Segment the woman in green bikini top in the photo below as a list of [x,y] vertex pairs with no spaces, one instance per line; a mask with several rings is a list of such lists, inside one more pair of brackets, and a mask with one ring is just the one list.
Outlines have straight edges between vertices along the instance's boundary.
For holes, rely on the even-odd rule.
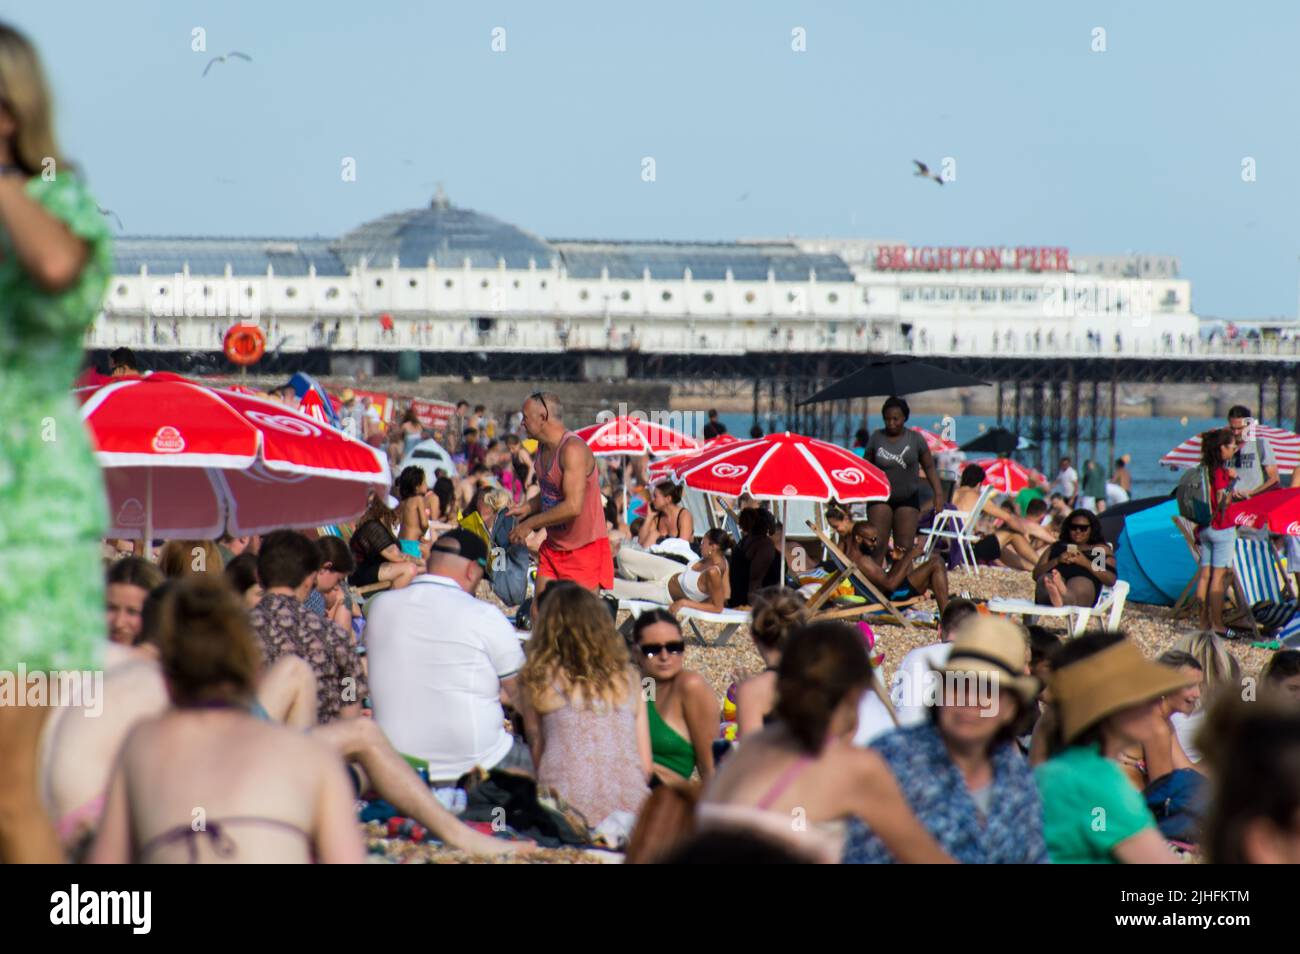
[[703,782],[710,780],[714,771],[712,745],[720,719],[720,705],[710,686],[700,674],[684,669],[685,640],[676,618],[665,610],[657,609],[643,613],[637,620],[633,632],[638,661],[646,678],[644,682],[655,774],[664,782],[689,780],[697,767]]

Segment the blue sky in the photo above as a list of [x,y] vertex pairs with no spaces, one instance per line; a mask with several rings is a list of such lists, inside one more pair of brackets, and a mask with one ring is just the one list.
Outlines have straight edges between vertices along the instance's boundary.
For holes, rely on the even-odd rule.
[[[452,200],[550,237],[725,239],[793,234],[894,238],[913,244],[1066,246],[1077,252],[1142,251],[1178,255],[1202,315],[1246,317],[1297,313],[1300,186],[1292,175],[1300,129],[1289,113],[1300,81],[1294,52],[1300,5],[1179,3],[791,3],[658,0],[654,3],[172,2],[141,0],[17,4],[0,0],[0,15],[36,40],[55,88],[64,149],[82,163],[102,204],[118,212],[127,234],[332,236],[385,213],[426,203],[441,180]],[[910,175],[910,159],[956,159],[956,180],[942,187]],[[200,77],[211,55],[245,51],[255,62],[231,61]],[[191,51],[193,28],[206,29],[207,53]],[[341,163],[356,158],[356,182],[342,182]],[[656,181],[642,181],[642,157],[654,157]],[[1242,182],[1242,160],[1254,158],[1257,180]],[[806,30],[806,53],[791,50],[796,27]],[[505,28],[505,52],[490,48],[495,27]],[[1105,53],[1092,50],[1097,27],[1105,29]]]

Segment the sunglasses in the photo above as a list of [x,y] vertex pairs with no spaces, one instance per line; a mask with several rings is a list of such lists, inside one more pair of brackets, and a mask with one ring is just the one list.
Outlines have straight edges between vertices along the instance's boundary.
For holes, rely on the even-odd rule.
[[529,400],[534,400],[540,403],[547,414],[549,419],[549,408],[546,402],[543,392],[535,392],[529,396]]
[[640,648],[644,655],[648,658],[657,658],[665,649],[671,655],[680,655],[684,653],[686,647],[684,641],[675,641],[661,644],[642,644]]
[[1072,532],[1091,532],[1091,524],[1070,524],[1068,529]]

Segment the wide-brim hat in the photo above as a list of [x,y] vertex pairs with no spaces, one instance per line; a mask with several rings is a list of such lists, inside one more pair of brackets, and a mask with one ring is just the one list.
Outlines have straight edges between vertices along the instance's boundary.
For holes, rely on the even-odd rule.
[[1026,707],[1035,699],[1041,689],[1040,680],[1025,673],[1028,645],[1024,629],[1009,621],[996,617],[977,616],[964,621],[955,634],[947,661],[938,670],[945,673],[973,673],[994,678],[997,689],[1006,689],[1014,693]]
[[1058,707],[1064,741],[1068,743],[1101,720],[1121,710],[1153,700],[1196,683],[1173,668],[1148,660],[1134,644],[1126,639],[1058,670],[1050,678],[1053,697]]

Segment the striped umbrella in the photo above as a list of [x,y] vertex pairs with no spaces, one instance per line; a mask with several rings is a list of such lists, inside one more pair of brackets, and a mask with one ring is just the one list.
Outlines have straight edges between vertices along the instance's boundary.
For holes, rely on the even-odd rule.
[[[1283,429],[1259,424],[1254,427],[1255,438],[1265,440],[1270,444],[1280,472],[1291,472],[1300,467],[1300,435]],[[1201,456],[1201,438],[1199,434],[1186,440],[1163,456],[1158,463],[1174,469],[1187,469],[1199,465]]]
[[984,469],[986,475],[983,483],[992,486],[1002,493],[1015,494],[1028,487],[1034,487],[1045,485],[1047,481],[1044,475],[1009,458],[995,458],[971,462]]

